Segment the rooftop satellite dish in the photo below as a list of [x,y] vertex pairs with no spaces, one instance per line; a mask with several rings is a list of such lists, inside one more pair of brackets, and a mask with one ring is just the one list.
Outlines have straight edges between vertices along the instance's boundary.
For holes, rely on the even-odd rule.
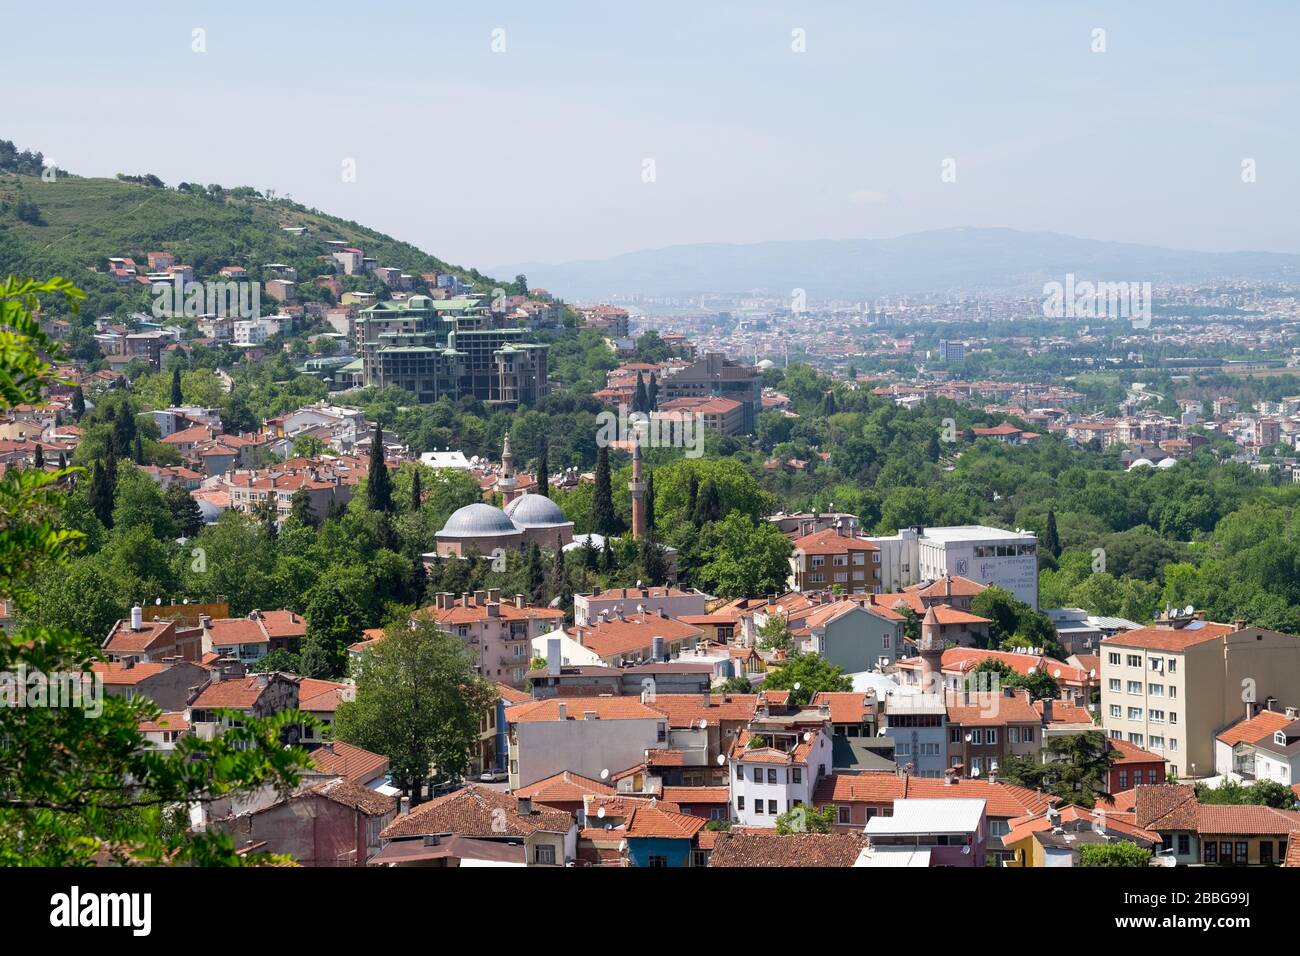
[[996,772],[999,768],[998,761],[995,760],[990,763],[990,772]]
[[1032,675],[1037,672],[1037,666],[1031,666],[1028,670],[1027,674]]
[[887,735],[887,731],[885,728],[881,728],[877,733],[877,737],[884,737]]
[[698,724],[699,728],[703,730],[707,729],[708,725],[708,721],[707,718],[701,718]]
[[793,686],[793,690],[797,691],[801,689],[801,682],[796,682]]
[[597,812],[597,817],[603,819],[606,814],[606,810],[604,806],[600,806]]
[[972,734],[968,732],[965,736],[965,741],[968,743],[972,742],[973,738]]
[[1089,669],[1089,676],[1091,679],[1095,679],[1097,675],[1096,669]]
[[1062,675],[1062,671],[1059,667],[1053,670],[1053,676],[1056,678],[1060,678]]
[[638,579],[635,586],[638,588],[642,587],[642,580]]
[[1183,615],[1189,617],[1194,614],[1194,605],[1189,604],[1183,611]]
[[978,778],[980,775],[980,771],[978,767],[972,769],[971,774],[972,778]]
[[813,734],[810,732],[805,732],[803,736],[804,741],[807,742],[811,741],[813,738]]
[[971,849],[969,845],[963,846],[961,851],[963,855],[970,855]]
[[719,754],[716,761],[719,766],[725,765],[726,761],[726,756],[723,754]]
[[608,779],[610,774],[609,770],[606,768],[601,770],[600,775],[602,780]]
[[162,601],[160,597],[155,599],[155,605],[159,607],[162,603]]

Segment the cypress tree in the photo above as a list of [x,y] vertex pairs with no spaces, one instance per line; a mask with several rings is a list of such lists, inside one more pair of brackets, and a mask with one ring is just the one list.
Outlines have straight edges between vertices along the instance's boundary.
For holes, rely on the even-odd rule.
[[391,513],[393,507],[391,478],[385,462],[382,438],[382,423],[377,421],[371,445],[367,489],[367,504],[370,510],[382,512],[386,514]]
[[612,489],[610,467],[607,447],[601,447],[598,451],[594,496],[592,508],[592,530],[607,537],[616,531],[616,520],[612,498]]
[[170,399],[172,407],[177,407],[183,405],[183,394],[181,384],[181,377],[179,364],[173,368]]
[[412,474],[410,497],[410,510],[414,513],[418,513],[422,504],[422,491],[420,473],[420,466],[417,465]]
[[81,385],[76,385],[72,396],[71,409],[75,421],[79,421],[85,413],[86,408],[84,394]]
[[33,465],[38,470],[43,470],[45,465],[43,447],[38,441],[35,445],[33,456]]
[[653,371],[650,375],[647,391],[648,411],[654,411],[658,410],[657,398],[659,390],[656,375]]
[[549,498],[549,473],[548,450],[546,442],[544,440],[537,469],[537,494],[544,496]]
[[688,478],[687,497],[687,502],[685,514],[687,520],[694,521],[698,498],[699,484],[697,476],[692,472]]
[[638,371],[632,405],[632,411],[635,413],[642,413],[648,411],[649,406],[648,401],[648,396],[641,371]]
[[1049,510],[1047,521],[1046,531],[1043,542],[1046,549],[1054,558],[1059,558],[1061,551],[1061,547],[1054,510]]

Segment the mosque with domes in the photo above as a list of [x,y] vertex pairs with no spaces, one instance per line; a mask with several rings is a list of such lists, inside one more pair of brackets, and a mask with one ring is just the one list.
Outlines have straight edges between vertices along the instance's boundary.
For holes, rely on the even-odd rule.
[[530,493],[518,494],[508,433],[504,440],[502,456],[502,473],[496,487],[502,494],[504,505],[501,509],[480,501],[470,504],[452,513],[441,530],[436,533],[436,553],[442,557],[461,556],[472,550],[486,557],[497,549],[526,548],[535,543],[542,548],[552,549],[572,543],[574,525],[557,505],[546,496]]

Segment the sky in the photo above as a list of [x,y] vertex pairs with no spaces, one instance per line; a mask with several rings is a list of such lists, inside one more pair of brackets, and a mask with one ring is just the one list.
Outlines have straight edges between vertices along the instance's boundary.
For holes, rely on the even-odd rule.
[[1069,0],[773,3],[763,2],[354,3],[144,2],[121,7],[75,0],[56,11],[31,2],[2,11],[8,61],[0,94],[0,135],[81,175],[152,172],[165,180],[256,186],[378,229],[456,264],[479,267],[603,258],[634,250],[687,243],[886,237],[951,226],[1006,227],[1209,251],[1260,250],[1300,252],[1300,74],[1293,43],[1300,30],[1300,3],[1193,0],[1073,4]]

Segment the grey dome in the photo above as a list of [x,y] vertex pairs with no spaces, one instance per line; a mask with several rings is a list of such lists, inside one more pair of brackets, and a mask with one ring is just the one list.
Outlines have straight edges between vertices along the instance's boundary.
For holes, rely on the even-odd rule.
[[503,511],[484,503],[478,502],[460,508],[449,517],[444,527],[438,532],[438,536],[461,537],[483,537],[500,536],[517,534],[520,530]]
[[529,493],[514,499],[505,505],[504,513],[520,528],[543,527],[550,527],[570,524],[562,509],[546,496]]

